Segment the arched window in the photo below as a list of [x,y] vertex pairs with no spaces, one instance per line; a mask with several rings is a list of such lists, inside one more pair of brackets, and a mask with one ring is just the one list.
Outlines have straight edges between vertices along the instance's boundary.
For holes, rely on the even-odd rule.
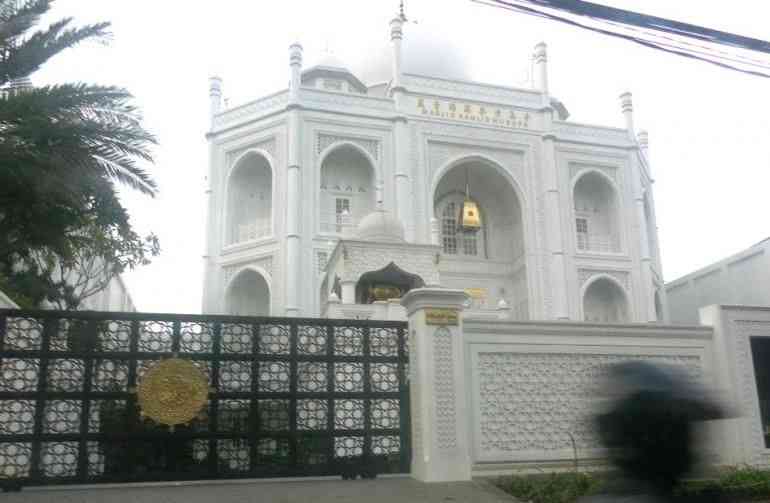
[[629,321],[629,315],[625,292],[613,281],[606,278],[599,278],[594,281],[586,288],[583,301],[584,313],[584,317],[586,321],[596,322],[619,323]]
[[440,201],[436,212],[440,219],[440,241],[443,253],[450,255],[485,258],[486,256],[485,246],[486,224],[483,212],[479,204],[479,209],[482,213],[482,227],[475,232],[463,232],[458,227],[458,217],[464,201],[464,194],[454,193],[446,196]]
[[598,173],[590,171],[581,176],[575,184],[573,197],[574,201],[576,241],[578,250],[583,251],[620,253],[620,228],[618,216],[618,210],[617,195],[614,187],[606,178]]
[[234,167],[228,181],[228,194],[226,236],[226,244],[232,244],[259,239],[272,235],[272,171],[266,158],[256,152],[252,152],[240,159]]
[[331,151],[324,159],[321,167],[320,194],[320,231],[324,233],[344,234],[348,229],[354,229],[360,220],[375,209],[375,194],[374,169],[367,157],[356,148],[350,145],[344,144]]
[[245,269],[236,276],[229,285],[226,296],[227,313],[234,315],[257,316],[268,316],[270,313],[270,290],[267,282],[263,276],[256,271],[249,269]]

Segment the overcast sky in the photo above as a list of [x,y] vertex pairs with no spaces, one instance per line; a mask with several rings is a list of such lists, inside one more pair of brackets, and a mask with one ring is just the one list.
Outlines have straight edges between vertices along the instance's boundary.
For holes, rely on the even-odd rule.
[[[428,33],[456,48],[436,57],[463,59],[475,80],[521,87],[528,79],[529,57],[536,42],[546,41],[549,52],[549,78],[552,94],[566,104],[573,121],[623,127],[618,95],[629,89],[634,95],[636,128],[649,130],[656,205],[665,279],[669,281],[751,245],[770,234],[770,80],[732,72],[556,23],[475,4],[467,0],[407,0],[407,15],[418,24],[408,24],[404,33]],[[152,265],[124,275],[139,311],[200,313],[204,230],[203,181],[207,167],[207,79],[212,73],[223,77],[225,94],[232,106],[284,88],[288,79],[287,46],[296,39],[304,45],[306,67],[328,52],[354,65],[366,59],[371,49],[388,43],[388,21],[396,11],[398,0],[220,0],[211,2],[172,0],[58,0],[49,19],[71,15],[80,23],[110,20],[114,37],[109,46],[85,45],[58,57],[32,78],[35,84],[75,81],[126,86],[135,96],[148,126],[161,140],[152,170],[162,192],[154,199],[123,193],[135,226],[141,232],[156,232],[164,250]],[[690,0],[601,0],[602,3],[766,39],[769,3],[752,0],[712,1]]]

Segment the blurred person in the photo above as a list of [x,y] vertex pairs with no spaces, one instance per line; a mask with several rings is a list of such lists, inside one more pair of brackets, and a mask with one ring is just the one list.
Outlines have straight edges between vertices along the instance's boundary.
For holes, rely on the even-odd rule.
[[[610,461],[620,472],[617,479],[609,482],[615,494],[603,494],[584,499],[583,503],[616,502],[662,502],[677,501],[675,489],[685,475],[691,472],[697,461],[695,427],[698,422],[724,417],[724,412],[704,390],[691,382],[678,370],[641,361],[635,361],[615,365],[610,368],[607,389],[611,402],[607,410],[596,417],[596,423],[601,442],[608,448]],[[715,501],[710,498],[701,501]]]

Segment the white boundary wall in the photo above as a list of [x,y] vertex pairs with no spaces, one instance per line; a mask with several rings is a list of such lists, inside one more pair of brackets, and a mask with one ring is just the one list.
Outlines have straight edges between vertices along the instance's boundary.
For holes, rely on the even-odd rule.
[[[410,386],[413,460],[412,477],[425,481],[468,480],[472,474],[490,474],[495,471],[548,466],[573,466],[575,454],[584,466],[590,460],[601,461],[604,455],[592,426],[592,418],[602,404],[601,394],[609,366],[624,361],[641,360],[677,366],[692,380],[712,389],[716,386],[727,387],[723,362],[716,362],[715,340],[713,327],[651,324],[597,324],[577,322],[513,322],[505,320],[475,319],[461,314],[466,296],[463,291],[438,288],[423,288],[410,291],[402,300],[409,317],[410,343]],[[712,454],[721,454],[718,444],[707,443]],[[448,311],[456,312],[458,317],[446,316]],[[770,337],[770,312],[768,308],[768,332]],[[729,441],[724,435],[718,435],[721,442]]]
[[723,422],[721,434],[718,439],[723,464],[735,465],[746,464],[770,468],[770,450],[765,446],[756,381],[755,367],[749,339],[756,337],[770,337],[770,307],[712,305],[700,309],[699,313],[702,323],[713,326],[714,332],[715,351],[723,357],[717,360],[718,365],[716,371],[719,389],[724,390],[725,400],[732,408],[735,418]]
[[640,360],[680,367],[690,379],[710,386],[714,384],[714,355],[711,328],[674,326],[651,324],[616,325],[569,322],[536,322],[476,321],[466,318],[463,325],[472,450],[471,457],[475,470],[502,468],[506,465],[573,465],[576,451],[580,462],[604,457],[592,425],[593,417],[602,403],[601,391],[610,365],[626,361]]

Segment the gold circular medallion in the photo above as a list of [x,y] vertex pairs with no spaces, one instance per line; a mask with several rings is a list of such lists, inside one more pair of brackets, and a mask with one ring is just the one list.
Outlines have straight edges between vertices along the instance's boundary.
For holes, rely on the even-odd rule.
[[196,417],[208,400],[208,380],[201,370],[189,361],[176,358],[172,358],[158,362],[146,372],[137,388],[137,394],[141,412],[158,423],[171,426],[188,423]]

